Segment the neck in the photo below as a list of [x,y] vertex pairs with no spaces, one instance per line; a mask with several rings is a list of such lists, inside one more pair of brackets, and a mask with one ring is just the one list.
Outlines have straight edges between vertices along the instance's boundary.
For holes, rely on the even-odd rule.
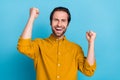
[[53,34],[55,38],[59,40],[65,37],[63,36],[65,35],[60,36],[60,37]]

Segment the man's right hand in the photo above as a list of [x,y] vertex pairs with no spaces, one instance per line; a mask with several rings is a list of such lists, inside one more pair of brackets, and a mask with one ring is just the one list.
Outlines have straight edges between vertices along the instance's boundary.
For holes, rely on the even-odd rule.
[[33,17],[34,19],[38,17],[39,13],[39,9],[37,8],[30,8],[30,17]]

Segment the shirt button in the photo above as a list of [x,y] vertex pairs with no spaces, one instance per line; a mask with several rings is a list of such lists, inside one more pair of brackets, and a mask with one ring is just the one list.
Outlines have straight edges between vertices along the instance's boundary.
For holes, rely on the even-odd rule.
[[60,64],[58,64],[58,67],[60,67]]
[[61,45],[61,43],[58,44]]
[[58,52],[58,55],[60,55],[60,52]]
[[60,78],[60,76],[57,76],[57,78]]

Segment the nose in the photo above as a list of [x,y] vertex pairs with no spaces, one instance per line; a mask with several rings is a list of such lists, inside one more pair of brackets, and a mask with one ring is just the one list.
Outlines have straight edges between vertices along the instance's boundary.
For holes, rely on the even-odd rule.
[[60,26],[62,25],[61,20],[60,22],[59,20],[57,25]]

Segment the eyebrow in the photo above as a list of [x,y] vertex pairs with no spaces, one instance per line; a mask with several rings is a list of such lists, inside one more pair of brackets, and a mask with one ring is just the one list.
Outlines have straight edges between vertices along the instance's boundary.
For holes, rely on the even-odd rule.
[[[60,20],[57,18],[52,18],[55,20]],[[66,19],[60,19],[63,20],[68,20]]]

